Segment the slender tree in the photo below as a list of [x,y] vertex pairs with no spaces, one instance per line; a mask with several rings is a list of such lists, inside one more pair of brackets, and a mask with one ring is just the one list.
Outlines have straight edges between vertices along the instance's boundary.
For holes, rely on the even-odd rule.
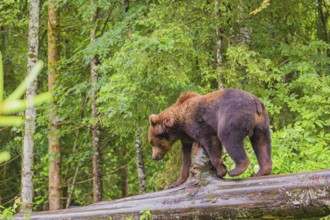
[[238,35],[238,44],[245,45],[250,45],[251,43],[251,35],[252,31],[248,28],[245,26],[244,22],[246,19],[244,7],[244,2],[240,0],[238,3],[237,8],[238,12],[238,17],[236,21],[239,30],[237,31]]
[[329,18],[329,9],[327,10],[322,9],[325,8],[326,8],[327,3],[322,0],[318,0],[317,3],[318,18],[317,27],[317,32],[319,39],[324,40],[322,41],[328,42],[330,41],[329,36],[328,30]]
[[[56,102],[53,100],[49,118],[50,128],[48,139],[49,151],[50,156],[49,173],[49,210],[55,210],[62,208],[61,196],[62,198],[61,185],[61,154],[60,141],[58,133],[58,124],[56,120],[57,108]],[[58,73],[57,65],[60,57],[59,43],[60,31],[60,25],[59,14],[56,8],[56,0],[50,0],[48,3],[48,69],[49,73],[48,78],[48,90],[52,93],[56,80],[56,76]]]
[[[25,124],[23,142],[22,174],[22,179],[21,183],[22,187],[21,195],[22,199],[22,211],[32,211],[33,191],[34,191],[33,184],[33,159],[34,145],[33,134],[35,133],[36,121],[36,106],[30,106],[25,111]],[[39,0],[30,0],[30,19],[29,23],[28,46],[27,70],[27,74],[30,74],[31,70],[35,65],[38,59],[39,31]],[[28,87],[26,91],[26,99],[29,100],[34,98],[36,93],[37,83],[35,79]]]
[[139,183],[139,194],[141,194],[145,193],[146,175],[145,177],[144,169],[144,165],[143,156],[141,138],[139,129],[138,131],[137,129],[135,141],[136,151],[136,159],[138,175]]
[[[318,0],[318,13],[319,21],[318,34],[320,39],[322,39],[322,35],[320,30],[323,29],[323,40],[329,44],[330,42],[330,33],[329,28],[330,24],[329,20],[330,16],[330,4],[329,0],[328,2],[320,0]],[[328,49],[327,52],[328,57],[330,57],[330,49]],[[322,25],[319,24],[322,23]],[[323,8],[322,6],[323,3]]]
[[123,15],[125,15],[125,14],[129,9],[129,0],[122,0]]
[[[97,108],[96,97],[97,99],[97,89],[98,73],[96,67],[98,63],[98,58],[96,54],[92,60],[90,64],[91,72],[91,85],[92,89],[91,98],[91,110],[92,108],[91,114],[92,122],[91,127],[92,135],[93,157],[93,199],[94,203],[98,202],[102,200],[102,173],[100,147],[101,149],[100,140],[100,129],[99,124],[97,120],[98,115]],[[98,7],[91,14],[91,19],[90,21],[91,25],[90,32],[90,36],[91,44],[95,44],[96,21],[98,13]],[[94,4],[94,0],[91,0],[91,7]]]
[[125,166],[119,171],[120,178],[121,180],[120,179],[121,184],[120,182],[121,190],[121,197],[123,198],[128,196],[128,166],[129,165]]
[[221,72],[222,58],[221,46],[222,44],[221,40],[220,21],[220,8],[219,10],[220,4],[220,0],[215,0],[215,10],[216,18],[215,16],[216,22],[215,21],[216,25],[216,69],[218,76],[218,88],[223,88],[224,85],[223,84]]

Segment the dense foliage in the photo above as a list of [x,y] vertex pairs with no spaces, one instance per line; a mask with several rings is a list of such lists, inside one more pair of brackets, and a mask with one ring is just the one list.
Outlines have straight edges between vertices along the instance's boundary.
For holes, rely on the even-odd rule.
[[[101,125],[101,134],[104,200],[121,198],[123,181],[128,180],[129,195],[138,194],[138,185],[135,161],[135,135],[141,133],[147,179],[147,192],[162,189],[177,177],[180,163],[180,149],[178,145],[162,162],[151,161],[151,149],[147,142],[148,116],[159,112],[174,102],[181,92],[190,90],[204,94],[217,89],[220,82],[226,87],[241,88],[254,94],[264,102],[270,114],[272,135],[274,174],[315,170],[330,168],[330,5],[328,1],[291,0],[261,1],[221,0],[219,9],[215,9],[215,2],[210,0],[182,1],[162,0],[134,0],[128,1],[100,0],[93,4],[83,0],[58,1],[58,9],[61,15],[61,59],[54,97],[58,106],[58,121],[60,125],[64,203],[72,195],[71,205],[83,205],[92,203],[92,143],[90,131],[91,118],[90,97],[91,92],[89,63],[96,54],[100,62],[97,68],[100,75],[98,83],[99,121]],[[23,79],[26,67],[28,8],[27,0],[6,0],[0,2],[0,49],[3,55],[5,75],[5,96],[11,93]],[[0,151],[10,151],[12,160],[0,165],[0,205],[9,207],[20,193],[20,160],[22,140],[22,127],[2,127],[0,135],[1,143]],[[50,158],[47,147],[49,104],[38,108],[34,177],[35,191],[35,210],[41,210],[47,208],[48,166]],[[41,1],[40,59],[47,61],[47,1]],[[97,10],[97,38],[95,44],[90,44],[90,15]],[[216,26],[220,25],[222,64],[216,62]],[[246,149],[252,162],[245,176],[249,176],[257,164],[255,157],[247,140]],[[39,93],[47,90],[47,74],[44,70],[39,77]],[[225,155],[226,163],[229,167],[233,165],[231,159]],[[220,9],[220,19],[215,15]]]

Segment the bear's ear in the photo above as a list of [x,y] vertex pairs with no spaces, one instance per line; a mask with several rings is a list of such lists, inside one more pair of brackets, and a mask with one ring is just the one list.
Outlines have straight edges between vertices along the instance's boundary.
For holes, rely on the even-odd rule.
[[165,127],[169,128],[173,127],[174,124],[173,119],[172,119],[169,117],[165,118],[164,117],[163,123],[165,126]]
[[155,114],[151,114],[149,117],[149,121],[151,126],[155,126],[159,121],[159,116]]

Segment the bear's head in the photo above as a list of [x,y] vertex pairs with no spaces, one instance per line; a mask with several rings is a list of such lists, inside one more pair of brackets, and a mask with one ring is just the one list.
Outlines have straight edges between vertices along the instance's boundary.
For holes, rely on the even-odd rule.
[[176,140],[174,136],[170,134],[170,131],[173,126],[173,119],[170,117],[152,114],[149,118],[150,125],[149,129],[149,133],[148,136],[149,142],[152,146],[152,159],[155,160],[159,160],[163,159],[164,155],[170,150],[173,144]]

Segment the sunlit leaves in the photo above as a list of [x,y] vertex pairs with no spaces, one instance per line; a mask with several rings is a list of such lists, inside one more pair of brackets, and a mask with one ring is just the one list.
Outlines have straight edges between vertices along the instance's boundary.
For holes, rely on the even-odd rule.
[[259,7],[251,12],[250,14],[255,15],[258,13],[259,13],[263,10],[267,8],[270,4],[270,0],[263,0],[263,1],[260,6],[261,7]]
[[119,51],[113,56],[109,62],[102,64],[110,67],[100,67],[100,70],[110,68],[112,73],[107,80],[107,84],[101,88],[99,99],[100,106],[99,111],[109,116],[109,121],[114,120],[114,116],[126,119],[131,118],[125,122],[130,123],[130,120],[134,120],[132,126],[136,123],[144,123],[150,113],[154,111],[159,111],[161,106],[165,106],[166,102],[179,95],[179,93],[189,87],[189,77],[191,74],[193,66],[191,62],[194,57],[194,52],[192,48],[192,43],[189,39],[185,27],[175,26],[170,26],[166,29],[155,30],[151,35],[145,36],[137,34],[131,34]]
[[16,26],[21,27],[28,24],[28,20],[26,19],[22,19],[22,12],[20,9],[25,6],[23,1],[7,0],[2,0],[0,3],[0,27],[5,26],[10,24],[14,24]]

